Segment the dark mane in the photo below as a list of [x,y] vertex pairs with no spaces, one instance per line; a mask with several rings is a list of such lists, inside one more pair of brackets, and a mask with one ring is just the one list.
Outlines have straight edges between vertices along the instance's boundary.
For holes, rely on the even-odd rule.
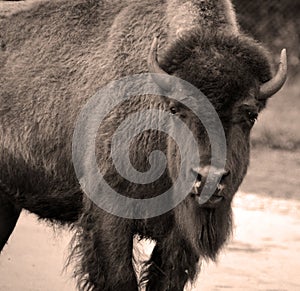
[[[171,74],[176,74],[185,79],[190,82],[200,89],[214,104],[218,103],[225,106],[227,102],[234,102],[239,99],[248,95],[249,90],[253,85],[254,79],[258,79],[259,84],[265,83],[272,78],[271,68],[272,69],[269,53],[263,46],[252,38],[242,34],[238,35],[231,35],[227,33],[198,30],[180,38],[169,47],[167,51],[164,51],[161,57],[161,66]],[[191,59],[196,61],[186,65],[187,71],[182,71],[182,64],[186,62],[190,62]],[[219,95],[215,90],[220,90]]]

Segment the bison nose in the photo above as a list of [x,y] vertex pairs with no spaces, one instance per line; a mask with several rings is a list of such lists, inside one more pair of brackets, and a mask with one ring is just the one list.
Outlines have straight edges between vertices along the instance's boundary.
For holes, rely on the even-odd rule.
[[[195,175],[196,175],[197,179],[197,181],[201,182],[202,181],[207,177],[211,168],[210,166],[204,166],[206,167],[193,168],[192,170]],[[213,174],[217,176],[221,177],[220,184],[222,184],[226,178],[227,177],[230,175],[230,171],[227,169],[223,169],[213,168],[212,171]]]
[[212,170],[212,174],[220,179],[217,188],[218,193],[220,193],[226,188],[226,184],[225,179],[229,176],[230,172],[229,170],[220,169],[214,168],[216,167],[211,168],[211,166],[207,166],[205,167],[193,168],[192,171],[196,177],[196,180],[193,186],[192,194],[196,195],[200,195],[201,191],[209,173],[211,169]]

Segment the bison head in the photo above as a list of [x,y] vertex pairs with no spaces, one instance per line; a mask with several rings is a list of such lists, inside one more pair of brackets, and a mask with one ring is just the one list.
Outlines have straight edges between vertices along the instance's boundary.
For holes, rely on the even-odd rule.
[[[184,37],[174,43],[161,57],[160,64],[157,59],[157,38],[153,41],[148,60],[149,72],[165,75],[172,74],[189,82],[201,90],[213,105],[219,116],[225,132],[227,148],[227,157],[225,167],[215,167],[211,170],[211,144],[204,127],[190,110],[178,102],[170,102],[169,109],[172,115],[176,115],[186,122],[197,139],[200,156],[199,167],[192,169],[197,176],[197,180],[187,199],[179,207],[175,214],[178,226],[195,248],[204,256],[214,258],[220,248],[226,240],[231,229],[231,201],[246,174],[249,162],[250,132],[260,112],[265,106],[268,99],[274,94],[281,89],[286,80],[287,74],[287,62],[286,51],[282,50],[280,64],[275,76],[271,77],[270,63],[266,52],[261,46],[246,36],[234,36],[226,37],[217,35],[209,36],[195,33],[191,36]],[[219,176],[219,183],[216,189],[205,203],[196,203],[206,181],[210,170]],[[176,145],[171,138],[168,143],[169,156],[176,160],[180,155]],[[154,80],[163,90],[168,91],[172,90],[172,84],[165,79],[155,76]],[[176,163],[172,163],[170,170],[171,176],[175,179],[177,172]]]
[[[191,83],[201,90],[209,99],[215,108],[222,122],[227,141],[228,157],[225,169],[215,169],[216,174],[221,175],[221,180],[216,192],[203,207],[216,207],[224,200],[232,200],[233,195],[237,190],[246,172],[249,159],[249,140],[250,132],[260,112],[265,106],[267,99],[279,91],[285,82],[287,75],[287,63],[286,50],[282,51],[280,64],[276,75],[271,79],[269,63],[263,48],[244,36],[234,37],[224,39],[217,36],[206,38],[201,35],[194,34],[193,36],[179,41],[167,52],[163,64],[166,71],[159,65],[157,58],[157,38],[153,41],[148,60],[149,70],[154,73],[165,75],[170,73]],[[193,130],[197,139],[201,156],[201,166],[197,169],[193,169],[197,175],[197,180],[194,189],[196,195],[201,192],[201,185],[205,180],[209,170],[211,158],[210,154],[211,148],[206,132],[201,123],[190,111],[179,103],[171,102],[169,109],[172,115],[177,115],[184,119]],[[162,89],[168,91],[172,90],[172,84],[166,80],[155,75],[154,79]],[[176,147],[172,148],[172,141],[168,146],[176,157]]]

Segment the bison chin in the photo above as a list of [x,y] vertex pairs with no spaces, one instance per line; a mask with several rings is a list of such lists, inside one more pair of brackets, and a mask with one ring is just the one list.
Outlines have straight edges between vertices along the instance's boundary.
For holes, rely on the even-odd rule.
[[193,197],[189,196],[179,205],[172,211],[175,219],[173,226],[168,234],[160,238],[156,239],[156,245],[150,259],[144,266],[141,283],[147,282],[147,286],[146,291],[159,290],[183,290],[186,283],[189,279],[192,283],[196,278],[200,270],[202,259],[210,259],[215,260],[221,248],[224,244],[231,234],[232,218],[232,211],[230,203],[226,201],[217,208],[205,208],[199,205]]
[[231,202],[225,201],[216,208],[207,208],[199,206],[192,197],[187,197],[174,211],[175,215],[176,225],[179,231],[183,236],[187,244],[189,244],[196,256],[202,258],[215,260],[220,250],[232,233],[232,213]]

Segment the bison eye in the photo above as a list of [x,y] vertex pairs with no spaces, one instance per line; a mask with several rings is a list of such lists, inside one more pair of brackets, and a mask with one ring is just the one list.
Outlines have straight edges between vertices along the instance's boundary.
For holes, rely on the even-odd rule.
[[249,121],[253,124],[254,124],[257,119],[258,115],[258,113],[254,111],[249,111],[251,110],[247,111]]
[[170,108],[170,113],[172,114],[176,114],[177,112],[177,108],[173,106],[173,107]]

